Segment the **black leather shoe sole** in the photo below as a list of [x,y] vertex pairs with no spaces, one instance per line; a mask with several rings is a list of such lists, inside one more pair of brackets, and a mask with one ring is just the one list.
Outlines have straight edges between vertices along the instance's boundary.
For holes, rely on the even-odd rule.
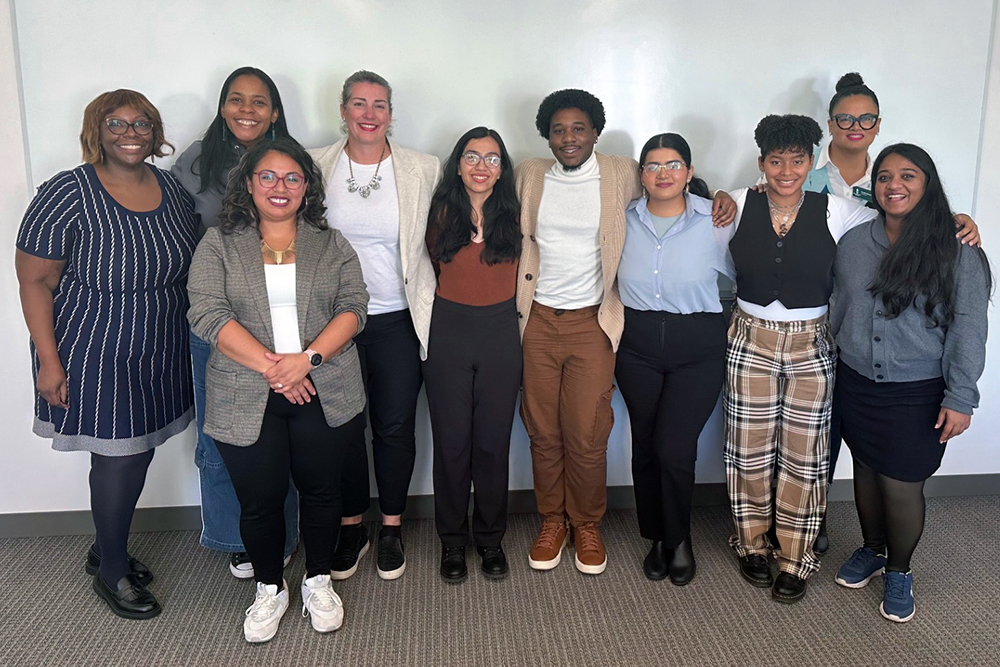
[[120,617],[132,620],[144,620],[152,618],[158,615],[162,612],[162,607],[154,599],[150,608],[144,609],[140,611],[130,607],[127,602],[122,601],[117,595],[116,591],[112,591],[104,582],[100,575],[95,575],[93,579],[93,588],[96,594],[105,601],[112,612],[116,615]]
[[[148,586],[153,580],[153,574],[146,565],[129,555],[128,560],[131,572],[135,576],[137,581],[144,586]],[[85,562],[85,571],[87,575],[94,576],[99,570],[101,559],[91,548],[88,552]]]
[[772,591],[772,598],[777,601],[784,604],[792,604],[797,602],[803,598],[807,590],[806,580],[800,579],[792,575],[785,573],[781,573],[775,581]]

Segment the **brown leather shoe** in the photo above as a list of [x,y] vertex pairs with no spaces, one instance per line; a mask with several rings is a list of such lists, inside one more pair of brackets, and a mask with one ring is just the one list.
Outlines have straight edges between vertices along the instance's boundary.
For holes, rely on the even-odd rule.
[[607,554],[598,527],[596,523],[587,523],[580,526],[574,526],[574,539],[576,551],[575,564],[578,570],[582,573],[596,575],[604,572],[607,564]]
[[568,529],[564,520],[545,520],[542,525],[540,531],[531,548],[528,559],[530,567],[537,570],[549,570],[554,568],[560,563],[562,551],[568,540]]

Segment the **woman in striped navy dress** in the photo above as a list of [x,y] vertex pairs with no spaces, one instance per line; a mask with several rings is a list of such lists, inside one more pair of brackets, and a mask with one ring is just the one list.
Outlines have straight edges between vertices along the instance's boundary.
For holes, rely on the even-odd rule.
[[132,517],[155,447],[186,428],[192,418],[191,371],[188,361],[186,278],[196,239],[195,203],[174,177],[146,163],[146,158],[167,154],[160,114],[142,94],[125,89],[99,95],[85,110],[81,141],[84,165],[59,174],[43,184],[26,212],[17,239],[16,263],[23,312],[31,336],[36,395],[34,433],[52,439],[56,451],[91,451],[91,503],[98,536],[86,559],[86,572],[94,575],[93,588],[119,617],[142,619],[157,615],[162,608],[145,587],[153,577],[149,569],[127,554],[127,538]]

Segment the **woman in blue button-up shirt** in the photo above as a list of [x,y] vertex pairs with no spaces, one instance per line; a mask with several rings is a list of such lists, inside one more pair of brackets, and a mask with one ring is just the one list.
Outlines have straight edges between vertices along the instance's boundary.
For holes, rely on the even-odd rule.
[[654,136],[643,147],[639,161],[644,197],[631,202],[626,213],[626,237],[617,280],[625,311],[625,325],[616,361],[616,378],[629,412],[633,445],[632,468],[641,536],[653,541],[642,568],[647,577],[656,581],[668,576],[675,585],[688,584],[696,572],[690,537],[690,521],[698,438],[716,404],[725,376],[726,326],[717,283],[719,274],[736,277],[727,246],[731,231],[712,226],[712,203],[705,183],[693,176],[690,147],[680,135],[670,133]]

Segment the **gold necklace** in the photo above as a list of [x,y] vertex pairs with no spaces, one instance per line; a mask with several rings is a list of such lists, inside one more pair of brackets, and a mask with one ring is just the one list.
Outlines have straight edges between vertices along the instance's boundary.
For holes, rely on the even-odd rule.
[[358,186],[353,173],[352,161],[350,155],[349,144],[345,145],[344,151],[348,158],[350,175],[346,182],[348,185],[347,189],[349,193],[358,192],[362,198],[367,198],[371,193],[371,191],[379,189],[381,178],[378,174],[382,159],[384,159],[387,142],[385,142],[382,147],[382,151],[373,176],[367,185],[363,186]]
[[261,248],[264,258],[272,260],[275,264],[280,265],[284,262],[286,255],[290,258],[294,257],[296,250],[296,240],[293,238],[289,245],[283,250],[276,250],[269,245],[262,237],[261,239]]

